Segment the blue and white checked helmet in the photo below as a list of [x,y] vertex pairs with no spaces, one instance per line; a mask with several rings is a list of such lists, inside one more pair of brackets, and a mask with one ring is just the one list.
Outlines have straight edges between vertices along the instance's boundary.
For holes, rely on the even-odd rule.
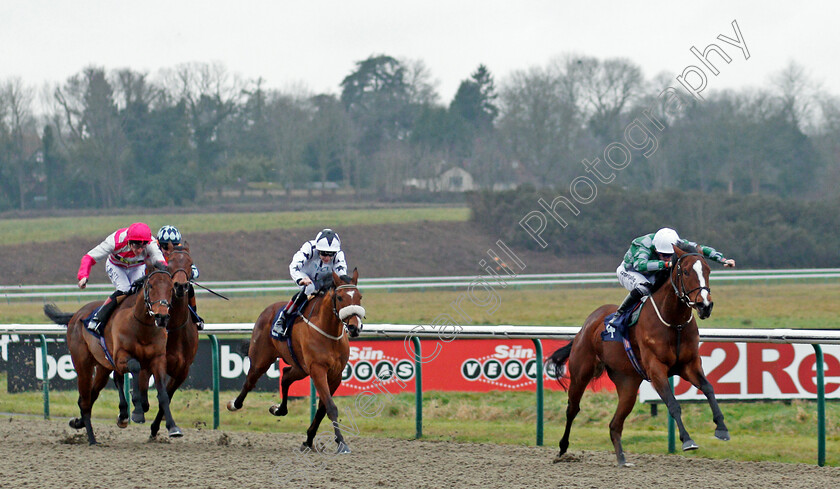
[[170,243],[174,245],[180,245],[182,238],[181,234],[177,228],[171,225],[166,225],[161,227],[157,234],[157,238],[160,243]]

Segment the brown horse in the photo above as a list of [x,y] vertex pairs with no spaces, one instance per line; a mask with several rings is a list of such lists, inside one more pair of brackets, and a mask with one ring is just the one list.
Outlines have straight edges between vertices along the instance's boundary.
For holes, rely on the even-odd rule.
[[67,342],[73,364],[78,376],[79,405],[81,417],[70,420],[70,426],[75,429],[85,428],[89,443],[96,444],[90,420],[92,407],[112,371],[120,398],[120,413],[117,423],[122,429],[128,425],[128,413],[123,386],[123,375],[130,371],[136,378],[142,368],[150,369],[154,376],[160,406],[165,414],[170,438],[183,435],[172,418],[169,408],[169,397],[163,383],[166,372],[166,327],[169,321],[169,309],[173,291],[173,283],[169,273],[147,265],[141,296],[137,294],[127,297],[113,313],[105,326],[103,335],[111,358],[106,355],[97,338],[88,332],[82,319],[90,315],[102,302],[95,302],[87,304],[74,314],[64,313],[51,304],[44,306],[45,314],[58,324],[67,324]]
[[[689,247],[676,246],[670,269],[656,285],[661,285],[644,304],[637,324],[628,330],[627,335],[635,357],[678,425],[683,451],[699,448],[687,432],[681,419],[681,410],[669,385],[668,378],[672,375],[679,375],[701,390],[708,399],[716,426],[715,435],[718,439],[729,440],[729,433],[711,385],[705,377],[698,351],[700,334],[691,309],[696,309],[701,320],[710,316],[713,304],[709,286],[709,268],[702,255]],[[550,359],[559,373],[568,359],[569,382],[565,432],[559,444],[560,450],[554,462],[559,461],[568,449],[570,430],[575,417],[580,409],[579,403],[588,383],[606,372],[616,387],[619,398],[618,406],[609,426],[619,466],[627,465],[621,442],[624,421],[634,407],[639,386],[644,379],[632,364],[622,342],[603,341],[601,334],[605,329],[604,318],[617,309],[616,305],[605,305],[592,312],[573,341],[553,353]],[[667,280],[671,286],[664,285]]]
[[338,409],[332,398],[342,379],[342,373],[349,357],[349,344],[348,335],[356,337],[362,329],[365,312],[360,304],[362,297],[357,287],[358,271],[354,269],[352,277],[340,277],[334,273],[329,287],[321,292],[303,308],[301,316],[296,318],[291,334],[291,351],[287,342],[273,339],[270,334],[273,319],[286,302],[275,303],[265,309],[256,321],[250,342],[249,352],[250,366],[246,381],[238,397],[227,404],[227,410],[234,411],[240,409],[247,394],[255,385],[257,381],[280,356],[288,366],[283,368],[281,381],[282,395],[282,404],[270,406],[269,412],[277,416],[287,415],[287,403],[289,387],[293,382],[311,376],[320,399],[319,406],[314,419],[307,431],[307,438],[300,450],[313,449],[313,440],[325,413],[333,423],[338,453],[350,453],[338,425]]
[[[189,246],[186,242],[174,248],[169,254],[167,270],[173,276],[174,294],[170,312],[170,320],[167,328],[166,359],[166,372],[168,376],[166,387],[170,402],[176,391],[187,378],[198,348],[198,330],[188,307],[190,282],[193,262],[189,252]],[[132,399],[135,407],[130,419],[136,423],[145,423],[144,413],[149,409],[148,393],[149,377],[150,373],[148,369],[142,369],[139,375],[135,377],[137,382],[133,383],[135,395]],[[159,409],[155,418],[151,425],[151,438],[157,437],[164,413]]]

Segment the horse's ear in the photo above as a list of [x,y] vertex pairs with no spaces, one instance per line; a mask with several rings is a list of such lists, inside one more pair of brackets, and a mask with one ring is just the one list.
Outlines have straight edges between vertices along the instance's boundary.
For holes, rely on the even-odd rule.
[[679,257],[686,253],[676,244],[674,244],[674,248],[673,246],[675,256]]
[[189,244],[186,240],[182,240],[181,244],[180,245],[183,249],[189,253],[190,249]]
[[339,275],[334,271],[332,273],[333,278],[333,282],[334,286],[338,287],[339,286],[342,284],[342,281]]
[[357,285],[358,279],[359,274],[357,268],[354,268],[351,281],[353,285]]

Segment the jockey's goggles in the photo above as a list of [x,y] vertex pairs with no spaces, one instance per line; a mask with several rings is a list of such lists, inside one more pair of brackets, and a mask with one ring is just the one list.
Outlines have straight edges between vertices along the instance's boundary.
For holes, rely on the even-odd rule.
[[133,241],[129,241],[129,245],[133,247],[144,247],[148,245],[150,243],[147,241],[139,241],[131,240]]
[[336,252],[330,251],[319,251],[320,256],[329,256],[331,257],[336,255]]

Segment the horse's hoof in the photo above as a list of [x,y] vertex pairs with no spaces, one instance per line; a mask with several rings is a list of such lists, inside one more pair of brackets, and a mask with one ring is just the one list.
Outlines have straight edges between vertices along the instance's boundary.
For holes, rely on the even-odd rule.
[[130,418],[133,423],[140,424],[144,424],[145,422],[145,417],[143,413],[139,413],[135,412],[131,414]]
[[312,447],[305,442],[303,442],[299,450],[303,453],[307,453],[312,451]]
[[344,442],[340,442],[337,449],[336,454],[350,454],[351,452],[350,448]]
[[682,446],[682,450],[685,451],[695,450],[699,448],[699,447],[692,439],[688,439],[690,440],[685,441]]
[[126,418],[122,418],[118,417],[117,422],[117,426],[122,429],[126,428],[129,424],[129,420]]
[[272,415],[277,416],[285,416],[288,412],[287,407],[282,404],[276,404],[271,406],[270,405],[269,411]]
[[183,434],[180,429],[176,426],[175,426],[168,430],[168,436],[171,438],[179,438],[183,436]]
[[228,402],[226,406],[228,411],[234,412],[240,409],[235,406],[235,400],[232,400]]
[[74,418],[69,421],[69,426],[72,428],[76,429],[80,429],[84,427],[84,424],[81,418]]
[[720,440],[724,441],[728,441],[730,440],[730,436],[728,430],[716,430],[715,433],[715,437]]
[[626,467],[633,467],[636,465],[632,463],[625,462],[625,463],[619,465],[619,467],[625,468]]

